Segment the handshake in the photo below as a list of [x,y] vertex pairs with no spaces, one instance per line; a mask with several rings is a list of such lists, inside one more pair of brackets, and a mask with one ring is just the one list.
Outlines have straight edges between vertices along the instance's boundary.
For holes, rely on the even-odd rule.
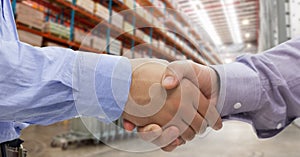
[[212,68],[194,63],[190,61],[179,61],[171,63],[162,60],[144,59],[135,59],[131,60],[132,68],[132,81],[128,98],[122,117],[124,120],[124,128],[130,131],[137,127],[139,134],[142,139],[153,143],[161,148],[165,151],[172,151],[178,146],[184,144],[194,138],[196,134],[204,133],[207,127],[209,126],[216,130],[222,128],[222,121],[219,113],[216,108],[219,92],[219,79],[217,74]]

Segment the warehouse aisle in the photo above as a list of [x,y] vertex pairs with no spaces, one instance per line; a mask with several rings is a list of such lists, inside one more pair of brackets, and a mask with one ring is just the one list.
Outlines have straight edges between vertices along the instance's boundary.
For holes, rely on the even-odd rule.
[[[137,157],[142,155],[144,157],[166,157],[164,156],[173,157],[191,156],[204,157],[281,157],[285,156],[292,157],[299,157],[300,139],[300,129],[292,125],[279,135],[274,138],[266,140],[257,140],[257,139],[251,127],[247,124],[231,121],[233,122],[226,122],[224,128],[218,132],[212,132],[206,137],[202,139],[197,139],[191,142],[171,153],[166,153],[159,150],[145,153],[130,153],[116,150],[104,145],[93,146],[93,145],[76,148],[70,148],[69,150],[63,151],[59,148],[50,148],[51,137],[58,133],[66,131],[66,128],[61,123],[46,127],[40,126],[33,126],[23,131],[22,138],[26,140],[24,145],[29,151],[29,157],[99,157],[97,156],[106,157]],[[131,138],[126,140],[132,140]]]

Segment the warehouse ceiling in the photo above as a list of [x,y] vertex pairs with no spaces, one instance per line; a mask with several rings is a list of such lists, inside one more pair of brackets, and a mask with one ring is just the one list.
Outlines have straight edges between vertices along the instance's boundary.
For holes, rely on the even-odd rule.
[[191,19],[192,23],[196,23],[200,30],[205,30],[210,37],[212,42],[222,51],[243,52],[256,52],[257,42],[258,38],[257,33],[259,26],[259,0],[178,0],[178,4],[182,11]]

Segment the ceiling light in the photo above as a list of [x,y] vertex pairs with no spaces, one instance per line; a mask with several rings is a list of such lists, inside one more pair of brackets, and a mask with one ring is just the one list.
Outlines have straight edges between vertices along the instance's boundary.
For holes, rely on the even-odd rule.
[[245,36],[247,38],[249,38],[251,36],[250,33],[246,33]]
[[251,48],[252,46],[251,42],[250,44],[249,42],[247,45],[247,48]]
[[[205,9],[204,8],[203,4],[198,0],[192,0],[188,2],[190,2],[190,6],[193,7],[194,10],[197,14],[199,18],[198,18],[201,24],[200,25],[208,34],[216,46],[218,46],[222,45],[222,42],[219,35],[218,34],[214,26]],[[200,10],[196,8],[201,8]]]
[[249,25],[250,23],[251,22],[247,19],[246,19],[242,21],[242,25]]
[[224,62],[228,64],[228,63],[232,63],[233,61],[234,60],[230,58],[226,58],[225,60],[224,58]]
[[226,53],[226,57],[230,57],[232,55],[230,53]]
[[236,12],[234,5],[234,1],[232,0],[221,0],[222,8],[223,6],[223,11],[225,14],[227,23],[230,30],[231,35],[232,39],[235,44],[239,44],[243,42],[242,39],[240,29],[239,23]]

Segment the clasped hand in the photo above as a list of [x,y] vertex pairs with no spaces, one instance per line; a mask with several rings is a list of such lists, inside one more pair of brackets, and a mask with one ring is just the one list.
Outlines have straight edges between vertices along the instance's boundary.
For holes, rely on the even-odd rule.
[[131,60],[132,68],[132,79],[130,93],[122,117],[124,120],[124,128],[127,130],[133,130],[137,125],[141,138],[155,144],[166,151],[172,151],[178,146],[193,139],[195,135],[205,132],[206,128],[209,126],[217,130],[222,127],[222,122],[216,107],[219,89],[217,74],[211,68],[188,61],[181,61],[170,63],[162,60],[144,59]]

